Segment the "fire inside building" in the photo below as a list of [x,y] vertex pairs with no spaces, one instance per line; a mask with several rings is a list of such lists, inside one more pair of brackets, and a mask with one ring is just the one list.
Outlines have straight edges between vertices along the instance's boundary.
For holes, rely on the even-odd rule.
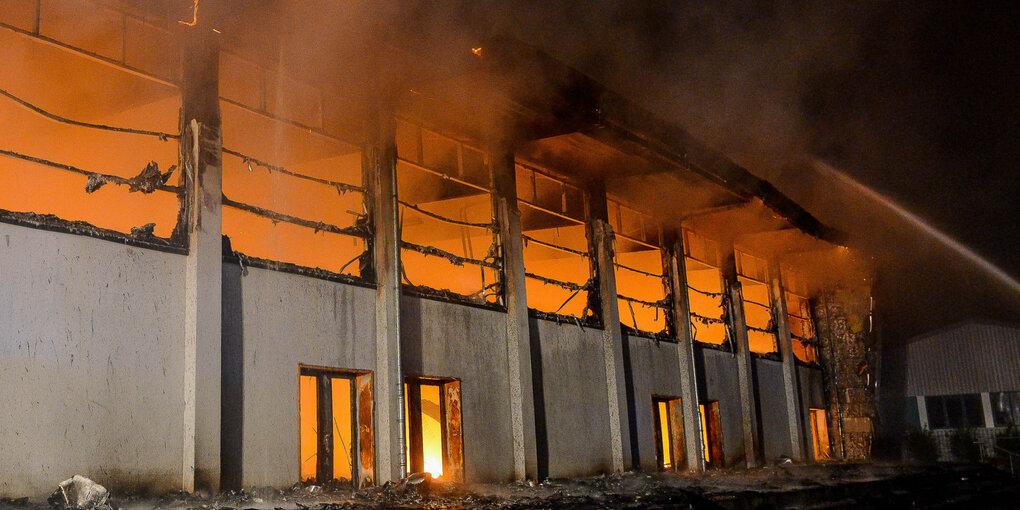
[[841,238],[777,190],[667,122],[524,43],[498,37],[426,59],[410,45],[370,39],[327,60],[303,59],[273,43],[291,24],[231,10],[224,2],[11,0],[0,9],[0,119],[0,276],[0,387],[4,388],[0,440],[5,462],[0,494],[44,494],[71,473],[89,473],[105,485],[188,491],[341,479],[368,486],[422,472],[453,481],[475,482],[574,476],[636,469],[693,472],[725,467],[756,467],[785,455],[797,462],[868,458],[875,405],[869,266],[865,257],[841,245]]

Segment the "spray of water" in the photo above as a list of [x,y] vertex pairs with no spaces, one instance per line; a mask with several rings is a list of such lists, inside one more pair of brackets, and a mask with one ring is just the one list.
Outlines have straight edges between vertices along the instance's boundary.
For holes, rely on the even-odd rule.
[[998,280],[1015,292],[1020,293],[1020,282],[1013,278],[1007,273],[972,250],[904,208],[887,197],[864,185],[850,177],[845,173],[824,162],[815,160],[813,165],[822,175],[836,179],[870,198],[909,223],[960,255],[973,264]]

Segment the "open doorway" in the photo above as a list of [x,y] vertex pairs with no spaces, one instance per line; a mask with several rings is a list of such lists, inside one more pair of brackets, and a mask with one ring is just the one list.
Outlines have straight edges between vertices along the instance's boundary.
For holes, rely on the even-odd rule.
[[725,461],[723,450],[719,405],[718,401],[707,401],[699,404],[699,408],[701,421],[703,452],[706,466],[716,468],[724,467]]
[[463,481],[463,452],[461,426],[461,404],[460,381],[449,379],[408,377],[405,384],[405,432],[407,440],[407,473],[429,473],[432,477],[456,481]]
[[824,409],[814,408],[809,409],[813,443],[814,458],[816,461],[829,459],[831,454],[828,436],[826,414]]
[[683,446],[684,442],[680,399],[665,397],[652,397],[657,467],[663,471],[677,471],[686,465]]
[[348,481],[355,485],[372,483],[374,456],[372,426],[371,373],[319,367],[299,366],[299,425],[300,481],[322,483],[333,480]]

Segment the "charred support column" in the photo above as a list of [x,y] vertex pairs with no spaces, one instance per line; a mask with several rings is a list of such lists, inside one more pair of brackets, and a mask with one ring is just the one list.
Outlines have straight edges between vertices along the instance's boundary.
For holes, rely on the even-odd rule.
[[607,397],[612,455],[612,470],[618,472],[627,469],[632,458],[630,442],[622,439],[630,437],[623,351],[623,336],[619,318],[617,290],[615,279],[613,246],[614,234],[608,220],[607,198],[603,181],[589,187],[587,199],[589,239],[597,266],[597,279],[603,329],[603,355],[607,388]]
[[685,260],[681,237],[672,231],[665,237],[664,264],[668,271],[676,337],[678,371],[681,387],[681,404],[687,466],[688,472],[697,473],[704,471],[704,451],[701,444],[702,435],[693,347],[693,336],[691,328],[689,301],[687,286]]
[[497,213],[503,258],[503,286],[507,309],[506,322],[507,359],[509,384],[507,389],[510,402],[514,468],[514,479],[537,478],[537,452],[529,320],[527,302],[521,219],[521,214],[517,204],[516,181],[513,152],[509,143],[499,135],[495,135],[491,150],[493,161],[494,200]]
[[377,286],[376,301],[375,419],[376,423],[376,484],[403,478],[405,469],[404,406],[403,384],[400,357],[400,305],[401,293],[398,212],[397,200],[395,122],[391,107],[387,103],[373,111],[375,127],[374,137],[367,151],[367,172],[372,180],[372,213],[374,229],[373,250]]
[[783,387],[789,435],[789,454],[792,459],[799,462],[804,460],[804,447],[801,437],[803,428],[797,368],[792,348],[792,341],[786,302],[780,266],[775,262],[770,265],[771,285],[774,307],[774,319],[778,329],[777,333],[780,352],[783,362]]
[[186,191],[183,217],[189,244],[185,278],[184,371],[183,392],[184,412],[182,489],[189,492],[199,488],[218,491],[220,482],[221,390],[222,216],[221,124],[218,97],[218,68],[219,46],[217,36],[212,30],[216,10],[215,3],[210,3],[204,12],[208,15],[194,26],[184,28],[181,32],[184,48],[183,71],[183,106],[181,150]]
[[729,250],[727,263],[723,266],[724,275],[728,289],[730,326],[737,364],[738,384],[741,402],[741,421],[746,468],[758,467],[758,421],[757,403],[753,381],[752,361],[744,312],[741,285],[737,278],[733,251]]

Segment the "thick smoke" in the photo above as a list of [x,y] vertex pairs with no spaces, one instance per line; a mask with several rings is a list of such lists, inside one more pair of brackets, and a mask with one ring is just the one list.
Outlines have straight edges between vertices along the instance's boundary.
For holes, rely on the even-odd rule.
[[[665,119],[678,124],[760,177],[767,179],[824,222],[850,233],[852,244],[876,255],[879,263],[879,301],[890,314],[888,331],[901,336],[969,317],[1017,318],[1016,293],[859,191],[815,171],[819,162],[844,171],[973,249],[1015,277],[1020,273],[1017,245],[1018,131],[1020,101],[1011,89],[1020,74],[1009,13],[965,5],[905,6],[879,0],[847,3],[815,2],[743,1],[711,6],[695,1],[626,2],[621,0],[480,2],[449,0],[404,2],[234,2],[228,35],[270,52],[295,69],[314,69],[319,80],[337,83],[357,82],[352,73],[367,63],[387,67],[397,48],[417,52],[418,73],[451,65],[450,55],[499,34],[511,35],[588,74]],[[355,112],[363,96],[349,94],[350,110]],[[252,32],[252,22],[269,28]]]

